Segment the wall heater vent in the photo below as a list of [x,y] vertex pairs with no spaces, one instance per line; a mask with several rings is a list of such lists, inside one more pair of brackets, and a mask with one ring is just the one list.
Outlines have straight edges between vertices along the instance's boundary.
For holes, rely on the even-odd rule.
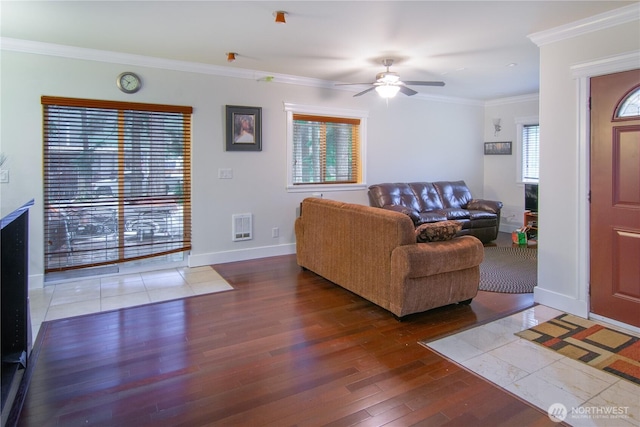
[[232,240],[235,241],[252,240],[252,214],[249,213],[245,214],[232,214]]

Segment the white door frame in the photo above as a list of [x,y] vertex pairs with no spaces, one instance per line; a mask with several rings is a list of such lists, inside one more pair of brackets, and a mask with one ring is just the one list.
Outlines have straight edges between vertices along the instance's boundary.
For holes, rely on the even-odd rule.
[[589,255],[590,237],[589,233],[590,225],[589,206],[590,146],[590,112],[589,108],[590,88],[590,78],[593,77],[640,68],[640,52],[637,51],[575,65],[570,68],[577,85],[577,100],[578,112],[577,116],[578,154],[578,265],[578,281],[580,288],[580,293],[585,296],[586,308],[590,318],[600,319],[630,329],[640,331],[640,328],[634,328],[629,325],[622,324],[611,319],[605,319],[590,312],[589,283],[590,266]]

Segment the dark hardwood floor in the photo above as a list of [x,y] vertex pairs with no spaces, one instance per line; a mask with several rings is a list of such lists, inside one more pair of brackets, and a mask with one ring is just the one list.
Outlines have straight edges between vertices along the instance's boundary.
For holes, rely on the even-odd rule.
[[33,352],[31,379],[18,425],[28,426],[250,426],[556,426],[545,414],[418,344],[419,340],[437,338],[533,306],[533,294],[502,294],[481,292],[470,305],[454,305],[414,315],[400,321],[388,312],[297,266],[293,255],[218,265],[214,266],[236,290],[43,323]]

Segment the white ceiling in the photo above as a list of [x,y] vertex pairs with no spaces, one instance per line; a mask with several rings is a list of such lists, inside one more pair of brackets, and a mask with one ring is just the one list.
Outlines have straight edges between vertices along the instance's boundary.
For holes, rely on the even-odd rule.
[[[539,48],[526,36],[638,2],[606,1],[477,1],[225,1],[2,1],[0,35],[4,37],[198,63],[337,82],[373,82],[376,73],[385,70],[380,61],[385,57],[396,60],[391,70],[398,72],[403,80],[444,80],[446,87],[412,87],[424,94],[482,100],[487,100],[534,93],[538,91]],[[277,10],[287,11],[287,25],[275,24],[273,13]],[[233,64],[226,61],[226,52],[238,52],[238,58]],[[367,87],[354,86],[354,93]]]

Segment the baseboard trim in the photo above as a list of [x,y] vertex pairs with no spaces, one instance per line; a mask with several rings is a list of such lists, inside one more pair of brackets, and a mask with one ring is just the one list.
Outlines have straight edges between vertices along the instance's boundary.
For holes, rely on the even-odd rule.
[[587,319],[589,315],[588,305],[587,301],[579,300],[574,297],[561,294],[542,288],[539,285],[534,288],[534,301],[537,303]]
[[238,250],[212,253],[196,254],[191,254],[188,259],[188,267],[194,267],[240,261],[276,256],[294,254],[296,247],[295,242],[290,244],[253,248]]
[[28,289],[42,289],[44,286],[44,274],[34,274],[28,276]]

